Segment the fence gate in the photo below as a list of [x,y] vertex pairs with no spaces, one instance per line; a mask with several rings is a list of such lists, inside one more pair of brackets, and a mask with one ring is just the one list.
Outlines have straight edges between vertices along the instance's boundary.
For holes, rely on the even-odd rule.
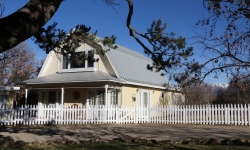
[[135,123],[137,119],[136,116],[137,118],[136,110],[136,106],[132,107],[128,107],[120,106],[118,108],[118,113],[119,117],[118,115],[119,119],[118,118],[117,123],[123,124],[128,123]]

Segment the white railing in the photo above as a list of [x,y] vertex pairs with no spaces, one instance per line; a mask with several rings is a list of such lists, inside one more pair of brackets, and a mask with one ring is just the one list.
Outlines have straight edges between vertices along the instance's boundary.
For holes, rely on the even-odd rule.
[[18,125],[23,124],[27,125],[38,124],[91,124],[114,123],[124,124],[141,123],[175,124],[217,124],[240,125],[250,125],[250,104],[235,104],[233,105],[178,105],[146,107],[134,107],[112,106],[105,106],[101,105],[95,106],[90,106],[86,107],[85,105],[80,106],[78,105],[72,105],[72,107],[57,105],[40,105],[26,106],[18,107],[14,109],[9,109],[5,107],[0,107],[0,125]]

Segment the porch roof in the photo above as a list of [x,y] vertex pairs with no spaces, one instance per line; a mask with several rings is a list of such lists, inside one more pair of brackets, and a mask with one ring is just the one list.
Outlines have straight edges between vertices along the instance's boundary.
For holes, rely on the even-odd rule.
[[100,82],[104,81],[119,82],[121,83],[124,82],[123,80],[109,74],[105,73],[101,71],[92,71],[88,72],[84,72],[58,73],[46,76],[39,77],[34,79],[26,80],[20,83],[21,84],[42,84],[59,83],[71,83],[90,82]]

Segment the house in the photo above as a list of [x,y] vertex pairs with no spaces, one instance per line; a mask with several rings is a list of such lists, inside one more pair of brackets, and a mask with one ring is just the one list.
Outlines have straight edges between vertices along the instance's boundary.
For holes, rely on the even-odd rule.
[[152,63],[152,60],[134,51],[119,45],[117,49],[112,49],[105,54],[105,55],[93,53],[93,48],[87,44],[83,44],[76,50],[76,54],[84,51],[88,56],[100,60],[96,62],[91,62],[87,60],[84,61],[80,64],[73,61],[69,62],[66,56],[59,55],[52,51],[49,53],[37,78],[24,81],[20,84],[26,89],[38,89],[38,102],[42,104],[63,104],[69,107],[81,105],[112,105],[135,106],[143,106],[150,105],[148,106],[161,105],[160,99],[166,94],[166,89],[165,85],[169,83],[165,76],[161,76],[161,72],[155,72],[147,70],[147,65]]
[[11,108],[15,105],[14,104],[15,93],[19,91],[20,89],[20,87],[8,86],[0,86],[0,108],[4,107],[7,108]]

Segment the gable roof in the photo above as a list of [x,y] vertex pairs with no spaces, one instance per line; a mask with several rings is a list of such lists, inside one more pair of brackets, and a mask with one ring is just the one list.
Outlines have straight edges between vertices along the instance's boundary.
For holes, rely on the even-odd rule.
[[152,60],[145,56],[135,51],[133,51],[125,47],[118,45],[118,49],[108,51],[107,54],[106,54],[110,62],[118,77],[127,81],[132,82],[154,85],[158,86],[162,86],[168,82],[165,76],[161,76],[161,72],[148,71],[147,66],[148,64],[152,64]]

